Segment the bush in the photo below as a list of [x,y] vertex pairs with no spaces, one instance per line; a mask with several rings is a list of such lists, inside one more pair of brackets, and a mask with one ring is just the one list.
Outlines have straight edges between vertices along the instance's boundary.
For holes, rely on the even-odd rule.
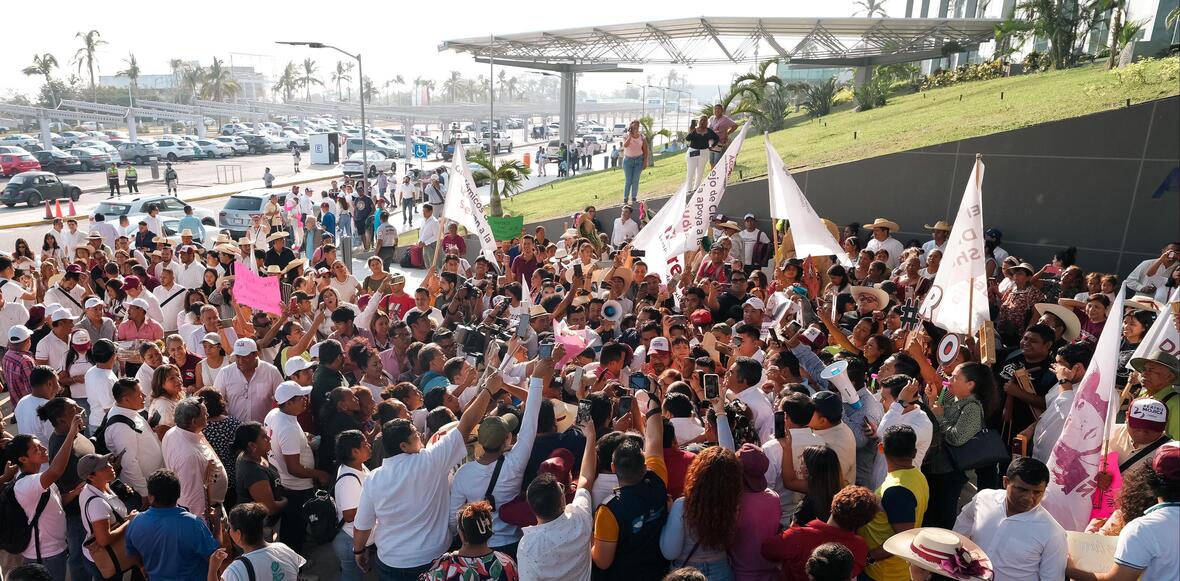
[[920,89],[925,90],[949,86],[965,82],[998,78],[1004,76],[1003,63],[998,60],[991,60],[983,63],[964,65],[954,69],[938,69],[922,79]]
[[884,106],[888,98],[892,84],[890,80],[886,78],[876,77],[855,90],[855,97],[857,104],[857,111],[864,111]]

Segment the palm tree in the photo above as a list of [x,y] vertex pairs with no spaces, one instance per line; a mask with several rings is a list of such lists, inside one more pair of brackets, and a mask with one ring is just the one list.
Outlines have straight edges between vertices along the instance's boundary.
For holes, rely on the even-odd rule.
[[117,76],[126,76],[128,79],[132,96],[136,93],[138,88],[137,81],[140,74],[140,69],[135,56],[133,53],[129,53],[129,57],[123,61],[127,64],[127,68],[117,73]]
[[442,90],[447,93],[449,103],[455,103],[456,93],[461,90],[462,81],[460,72],[458,71],[452,70],[449,77],[443,82]]
[[81,39],[83,46],[77,50],[72,60],[76,64],[79,75],[84,67],[88,72],[90,85],[94,100],[97,101],[97,94],[95,80],[95,69],[97,64],[96,53],[99,46],[109,44],[105,41],[100,39],[100,33],[93,29],[85,33],[79,32],[74,36]]
[[21,71],[27,76],[43,76],[46,84],[50,89],[51,105],[56,106],[54,102],[56,97],[53,93],[52,76],[53,69],[58,68],[59,64],[55,56],[49,53],[39,54],[35,54],[33,58],[32,65],[26,67]]
[[335,69],[332,73],[332,80],[336,85],[338,99],[343,99],[343,94],[341,90],[341,82],[348,82],[352,80],[350,73],[354,66],[352,62],[346,63],[342,61],[337,61]]
[[497,98],[501,100],[505,100],[504,93],[506,88],[507,78],[507,72],[503,68],[499,71],[497,79],[499,84],[499,93]]
[[504,85],[507,92],[508,101],[512,101],[514,96],[517,92],[517,88],[519,80],[514,76],[509,78],[506,84]]
[[1080,51],[1074,49],[1079,39],[1085,39],[1095,27],[1105,21],[1104,13],[1110,4],[1105,0],[1094,2],[1084,6],[1076,2],[1063,2],[1059,0],[1022,0],[1015,7],[1010,17],[997,28],[997,40],[1005,40],[1009,37],[1020,39],[1045,39],[1048,43],[1048,49],[1045,55],[1053,69],[1064,69],[1074,64]]
[[306,100],[311,101],[310,90],[313,84],[323,86],[323,82],[316,77],[317,72],[317,66],[314,60],[307,58],[302,62],[302,71],[298,79],[298,84],[306,90]]
[[496,217],[503,217],[501,194],[507,194],[510,198],[524,188],[525,180],[531,173],[531,168],[518,160],[503,160],[498,162],[489,157],[485,150],[476,150],[468,154],[467,159],[482,168],[474,172],[472,177],[480,184],[489,183],[490,197],[490,215]]
[[231,75],[231,71],[223,66],[224,62],[214,57],[212,64],[204,73],[199,93],[202,99],[218,101],[235,96],[241,93],[242,87]]
[[429,105],[431,92],[435,89],[436,85],[436,80],[428,79],[422,84],[426,90],[426,104]]
[[204,82],[206,73],[205,69],[198,65],[194,67],[187,66],[181,71],[180,86],[181,90],[187,95],[190,101],[196,98]]
[[[425,79],[420,76],[414,79],[412,83],[414,88],[414,93],[417,93],[419,87],[425,86]],[[422,104],[419,99],[419,105],[423,105]],[[413,103],[413,99],[411,99],[411,103]]]
[[884,9],[885,0],[858,0],[853,4],[859,8],[853,13],[854,17],[863,13],[865,17],[870,18],[877,16],[887,18],[888,16]]
[[180,103],[180,90],[179,92],[180,85],[181,73],[188,65],[181,59],[169,59],[169,66],[172,72],[174,86],[177,90],[177,102]]
[[808,85],[804,91],[803,107],[807,109],[810,116],[815,117],[820,117],[829,114],[834,105],[835,97],[839,88],[835,77],[834,76],[821,83],[813,85]]
[[658,131],[653,131],[654,119],[650,116],[645,116],[640,119],[641,128],[640,132],[647,144],[648,157],[647,162],[647,167],[654,167],[654,153],[653,146],[655,137],[660,136],[667,138],[671,137],[671,131],[667,128],[663,128]]
[[[383,83],[383,89],[387,90],[390,85],[404,85],[405,81],[403,75],[399,74],[393,78],[388,80]],[[387,91],[386,96],[386,104],[389,105],[389,95]]]
[[361,98],[367,103],[371,103],[373,98],[378,94],[378,90],[370,77],[366,76],[362,80],[362,89]]
[[285,102],[290,102],[293,98],[294,92],[299,88],[298,79],[298,67],[293,61],[289,61],[286,65],[282,74],[276,81],[272,88],[273,92],[282,94]]

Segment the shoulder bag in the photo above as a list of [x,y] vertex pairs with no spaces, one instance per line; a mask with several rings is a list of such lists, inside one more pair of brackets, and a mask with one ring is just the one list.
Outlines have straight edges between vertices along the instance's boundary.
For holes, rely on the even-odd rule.
[[[989,429],[985,426],[967,442],[959,446],[952,446],[944,442],[952,463],[958,470],[963,471],[971,470],[997,464],[1009,458],[1009,450],[999,432]],[[979,405],[982,410],[982,405],[975,401],[975,405]]]
[[96,496],[89,499],[83,509],[82,513],[90,527],[91,535],[82,545],[90,552],[92,560],[99,571],[105,578],[113,578],[131,569],[133,560],[127,553],[125,539],[125,535],[121,535],[112,544],[102,547],[98,546],[93,531],[93,524],[88,515],[88,505],[95,500],[100,500],[110,508],[115,520],[116,527],[125,521],[104,498]]

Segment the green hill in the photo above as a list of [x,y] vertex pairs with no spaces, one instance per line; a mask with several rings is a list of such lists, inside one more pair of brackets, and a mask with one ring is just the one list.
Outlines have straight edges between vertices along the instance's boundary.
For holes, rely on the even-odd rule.
[[[786,129],[769,135],[773,144],[791,170],[826,166],[1094,113],[1136,103],[1180,94],[1180,58],[1147,61],[1109,72],[1101,65],[968,83],[893,97],[885,107],[856,113],[848,103],[826,117],[811,119],[802,112],[789,114]],[[621,203],[623,178],[621,169],[578,176],[523,193],[504,203],[505,212],[524,216],[531,221],[567,215],[588,205],[612,206]],[[685,166],[682,153],[657,156],[655,167],[645,170],[640,185],[640,198],[659,198],[673,193],[684,180]],[[765,175],[767,165],[760,137],[750,134],[739,158],[737,170],[744,179]]]

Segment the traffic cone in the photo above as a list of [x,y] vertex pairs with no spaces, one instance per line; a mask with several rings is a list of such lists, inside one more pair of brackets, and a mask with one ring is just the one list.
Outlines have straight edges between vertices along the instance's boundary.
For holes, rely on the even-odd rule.
[[46,212],[45,219],[51,219],[53,218],[50,200],[46,199],[45,202],[45,208]]
[[56,199],[58,200],[55,200],[55,210],[56,218],[63,218],[62,210],[61,207],[60,203],[60,199]]
[[74,204],[71,197],[68,201],[68,217],[72,217],[76,216],[76,212]]

